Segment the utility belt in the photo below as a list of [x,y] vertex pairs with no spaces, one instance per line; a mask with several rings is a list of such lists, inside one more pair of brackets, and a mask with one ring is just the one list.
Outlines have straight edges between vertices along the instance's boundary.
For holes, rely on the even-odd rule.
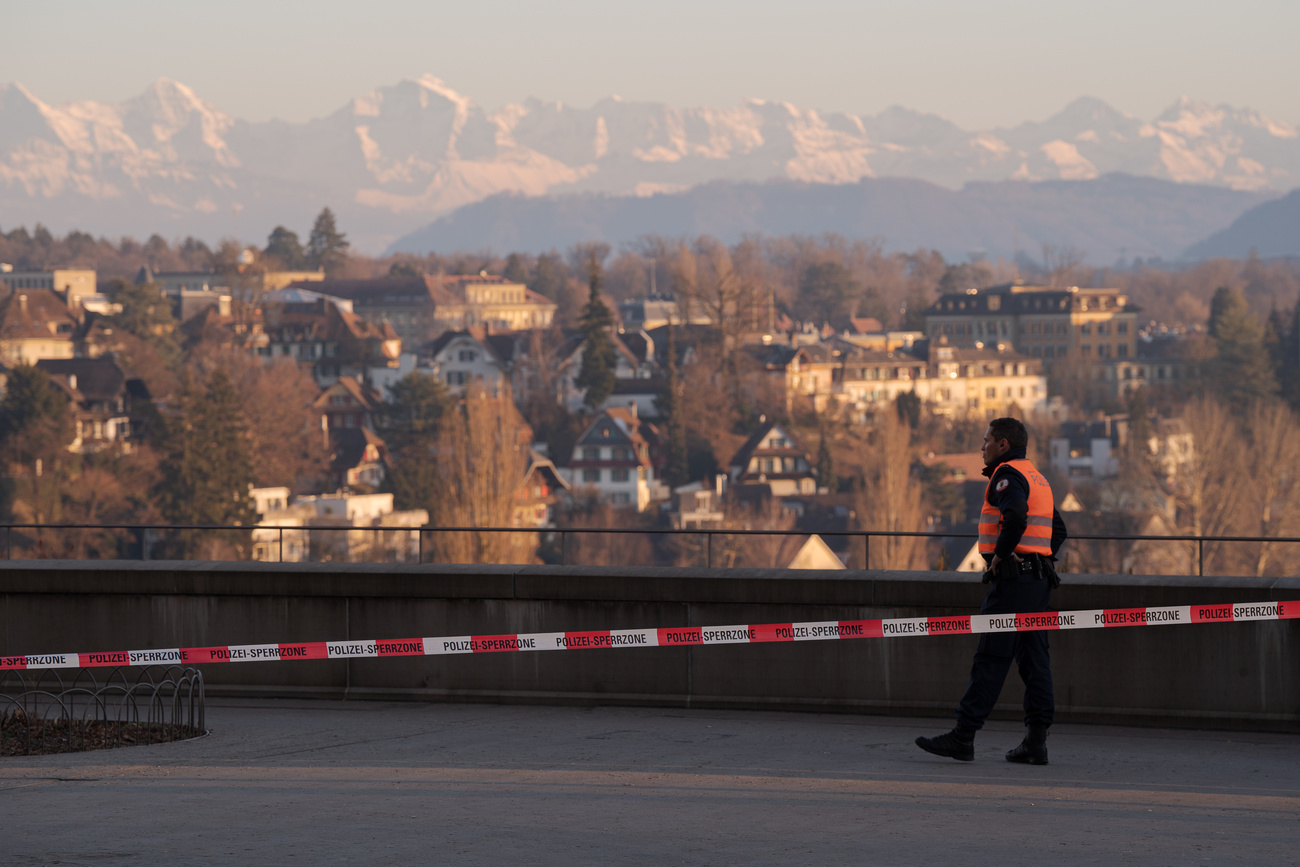
[[982,578],[983,584],[1005,578],[1018,580],[1022,574],[1030,574],[1039,579],[1048,580],[1053,588],[1059,587],[1061,582],[1054,565],[1054,559],[1040,554],[1030,553],[1012,556],[999,562],[996,574],[991,568],[986,568]]

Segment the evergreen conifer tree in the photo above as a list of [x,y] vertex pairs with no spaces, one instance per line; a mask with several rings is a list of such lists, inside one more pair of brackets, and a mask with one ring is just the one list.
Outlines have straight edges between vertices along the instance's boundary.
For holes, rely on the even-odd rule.
[[686,429],[682,406],[683,388],[677,364],[676,343],[671,319],[668,324],[667,339],[666,383],[664,391],[655,401],[660,414],[666,419],[667,432],[665,478],[670,487],[689,482],[689,458],[686,439]]
[[211,375],[206,388],[199,388],[191,381],[183,388],[178,413],[167,422],[166,453],[161,463],[156,498],[161,511],[170,522],[178,524],[251,524],[257,519],[248,492],[253,476],[247,431],[240,409],[239,396],[225,371],[219,369]]
[[395,465],[385,482],[385,487],[394,494],[394,506],[399,509],[432,509],[435,500],[444,489],[437,467],[436,444],[441,427],[452,417],[456,402],[443,383],[436,377],[415,371],[393,384],[380,416],[380,430],[393,454]]
[[528,272],[522,257],[517,253],[511,253],[507,259],[503,273],[503,277],[510,282],[525,284],[528,282]]
[[1208,331],[1215,347],[1215,357],[1207,366],[1211,388],[1233,407],[1241,409],[1252,401],[1277,396],[1278,386],[1262,329],[1239,292],[1224,287],[1216,290],[1212,300]]
[[330,208],[325,207],[316,218],[308,242],[306,253],[308,267],[324,270],[329,276],[335,274],[346,261],[349,244],[345,235],[337,230],[335,218]]
[[574,381],[575,386],[587,390],[583,401],[593,409],[599,407],[611,394],[616,383],[615,370],[617,361],[609,330],[613,324],[613,315],[600,296],[601,273],[599,260],[593,252],[588,261],[590,294],[588,301],[583,309],[579,324],[579,330],[585,338],[581,370]]
[[833,459],[829,446],[827,433],[824,426],[820,433],[820,438],[816,461],[816,474],[819,486],[827,488],[829,493],[834,493],[837,487]]

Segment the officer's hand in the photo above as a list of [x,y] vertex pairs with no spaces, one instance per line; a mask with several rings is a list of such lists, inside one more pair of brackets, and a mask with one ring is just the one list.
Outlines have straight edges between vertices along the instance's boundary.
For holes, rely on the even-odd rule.
[[996,575],[999,565],[1003,562],[999,556],[995,554],[990,561],[987,571]]

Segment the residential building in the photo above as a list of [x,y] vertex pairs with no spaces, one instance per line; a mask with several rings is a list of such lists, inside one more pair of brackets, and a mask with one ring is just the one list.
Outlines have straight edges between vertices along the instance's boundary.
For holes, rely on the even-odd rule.
[[[600,408],[620,408],[635,403],[639,414],[647,410],[647,417],[658,412],[654,408],[654,399],[659,392],[657,382],[652,384],[652,380],[659,372],[655,352],[655,340],[645,332],[617,332],[610,329],[609,336],[615,352],[615,390]],[[575,381],[580,375],[586,348],[586,340],[580,332],[570,332],[554,354],[555,372],[559,402],[571,412],[577,412],[583,408],[587,390],[577,386]]]
[[440,379],[455,393],[463,393],[468,385],[479,383],[495,396],[503,383],[509,383],[516,355],[521,346],[513,334],[492,334],[481,326],[462,330],[447,331],[433,341],[420,348],[418,368]]
[[1065,422],[1060,425],[1059,434],[1049,439],[1049,464],[1060,476],[1074,480],[1101,480],[1118,476],[1121,469],[1118,455],[1127,438],[1128,416],[1107,416],[1099,420]]
[[725,520],[724,501],[727,475],[718,474],[711,485],[701,481],[692,482],[673,489],[673,511],[670,518],[673,529],[680,530],[720,528]]
[[[625,329],[649,331],[666,326],[670,322],[676,326],[688,324],[682,315],[677,301],[670,296],[657,295],[641,299],[626,300],[619,304],[620,321]],[[697,307],[692,307],[690,324],[699,325],[712,325],[712,317]]]
[[418,562],[420,557],[420,528],[428,524],[429,517],[426,510],[394,511],[392,493],[339,493],[299,497],[294,504],[314,508],[315,516],[309,520],[312,561]]
[[389,325],[372,323],[353,312],[350,303],[304,289],[284,289],[269,293],[262,314],[262,337],[254,350],[268,363],[283,358],[290,358],[305,366],[310,366],[318,385],[324,388],[341,376],[364,377],[368,369],[375,366],[397,366],[401,350],[401,340]]
[[390,324],[407,348],[431,341],[446,330],[463,330],[478,325],[497,330],[518,330],[551,327],[556,305],[523,285],[490,275],[446,276],[394,277],[351,280],[327,280],[309,287],[296,282],[291,285],[301,288],[311,288],[331,296],[351,300],[358,314],[375,322]]
[[986,346],[1000,342],[1009,343],[1022,354],[1045,361],[1051,373],[1077,373],[1079,364],[1136,357],[1137,315],[1140,311],[1119,288],[1056,288],[1012,283],[959,293],[946,293],[926,313],[926,330],[932,341],[945,336],[953,347]]
[[0,282],[0,363],[11,367],[23,364],[33,364],[42,359],[71,359],[75,353],[74,339],[80,323],[77,316],[54,290],[49,288],[24,288],[10,289]]
[[823,411],[833,399],[834,387],[834,373],[841,363],[830,347],[820,343],[809,343],[797,345],[759,344],[742,346],[739,350],[750,356],[766,374],[771,384],[779,393],[784,395],[786,412],[792,411],[797,400],[804,399],[819,412]]
[[322,430],[330,450],[330,481],[336,488],[377,488],[383,481],[392,465],[386,444],[374,430],[374,415],[382,402],[378,391],[352,377],[342,376],[322,391],[312,405],[321,415]]
[[310,557],[310,532],[307,528],[316,514],[316,508],[310,503],[290,503],[290,489],[286,487],[250,488],[249,493],[260,519],[252,533],[252,560],[278,562],[302,562]]
[[1000,343],[980,348],[948,346],[931,340],[923,347],[930,372],[923,387],[917,392],[935,413],[949,417],[972,417],[989,419],[1009,415],[1025,416],[1047,409],[1048,385],[1043,361],[1013,351],[1008,343]]
[[48,375],[52,381],[68,398],[74,423],[75,437],[68,449],[73,452],[92,453],[115,447],[128,452],[142,430],[143,411],[150,401],[150,394],[143,381],[126,370],[110,356],[97,358],[43,359],[36,362],[36,367]]
[[496,330],[518,331],[551,328],[557,305],[522,284],[482,272],[478,275],[446,276],[439,278],[443,290],[452,295],[454,300],[443,304],[437,312],[437,320],[447,328],[460,329],[483,326]]
[[57,294],[62,302],[74,312],[80,311],[83,299],[97,296],[97,275],[95,270],[85,269],[58,269],[46,271],[5,271],[0,274],[0,279],[10,287],[16,290],[48,290]]
[[550,458],[535,448],[529,448],[529,462],[521,483],[515,494],[515,502],[512,518],[512,527],[555,528],[556,507],[564,495],[570,492],[571,487]]
[[657,479],[657,468],[663,464],[659,451],[660,434],[653,425],[639,418],[634,407],[602,409],[582,432],[575,443],[568,467],[563,470],[570,485],[575,488],[586,487],[595,489],[601,497],[614,505],[634,507],[638,511],[644,511],[652,501],[667,498],[667,490]]
[[773,421],[765,420],[729,462],[730,483],[734,491],[738,486],[767,485],[772,496],[778,497],[796,494],[812,494],[817,492],[817,482],[808,453],[794,435],[785,426]]

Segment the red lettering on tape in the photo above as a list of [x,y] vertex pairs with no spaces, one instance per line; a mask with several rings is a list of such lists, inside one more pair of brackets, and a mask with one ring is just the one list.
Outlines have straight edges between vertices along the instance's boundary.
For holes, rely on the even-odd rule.
[[100,667],[124,665],[130,665],[130,653],[125,651],[118,652],[96,652],[79,654],[80,667]]
[[27,668],[27,658],[24,656],[16,657],[0,657],[0,670],[18,670]]
[[971,632],[970,619],[967,615],[962,617],[934,617],[928,618],[928,634],[933,635],[958,634],[966,634]]
[[565,632],[563,640],[564,649],[583,649],[606,648],[611,647],[610,631],[587,631]]
[[1059,630],[1060,626],[1059,618],[1056,612],[1042,612],[1038,613],[1017,614],[1015,620],[1017,631],[1036,631]]
[[[424,643],[422,638],[383,640],[375,642],[377,656],[397,656],[424,655]],[[285,657],[282,650],[282,659]]]
[[475,653],[506,652],[519,650],[519,643],[517,634],[471,636],[471,650]]
[[1216,604],[1207,606],[1191,606],[1191,622],[1195,623],[1204,622],[1229,622],[1233,620],[1233,605]]
[[283,643],[279,645],[281,660],[290,659],[329,659],[327,642],[312,642],[310,643]]
[[697,628],[662,628],[658,631],[658,642],[660,646],[678,646],[699,645],[703,643],[702,631]]
[[1146,608],[1132,608],[1128,609],[1104,609],[1103,613],[1097,616],[1098,621],[1095,625],[1108,627],[1131,626],[1144,624]]

